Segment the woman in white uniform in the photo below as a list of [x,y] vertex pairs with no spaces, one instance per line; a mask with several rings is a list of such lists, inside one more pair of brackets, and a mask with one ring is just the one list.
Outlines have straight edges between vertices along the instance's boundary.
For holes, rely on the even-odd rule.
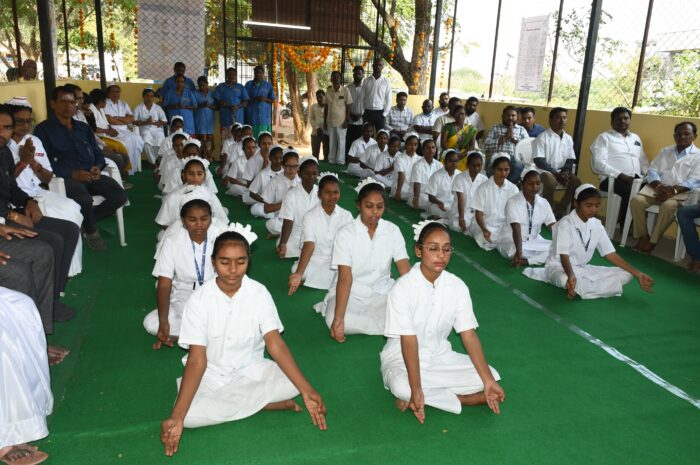
[[[299,369],[280,334],[283,330],[273,299],[265,286],[246,276],[250,258],[250,244],[257,238],[248,225],[245,229],[236,224],[235,231],[224,232],[215,241],[211,259],[217,275],[195,291],[184,310],[179,345],[190,351],[184,360],[185,365],[184,374],[178,381],[178,395],[170,417],[162,422],[161,439],[165,447],[165,454],[171,456],[177,451],[184,427],[191,428],[217,424],[246,418],[261,410],[302,410],[293,399],[300,394],[314,425],[325,431],[325,403]],[[266,349],[273,360],[263,357]]]
[[[601,196],[597,189],[592,184],[583,184],[576,189],[574,198],[575,209],[554,225],[552,242],[547,260],[544,268],[526,268],[523,273],[530,278],[551,283],[558,287],[566,289],[568,298],[573,299],[578,295],[583,299],[603,298],[622,295],[623,287],[635,277],[644,291],[650,292],[654,282],[651,277],[635,269],[617,254],[601,222],[595,217],[600,206]],[[609,267],[589,265],[595,251],[616,266]]]
[[208,161],[198,157],[189,157],[185,159],[185,166],[182,172],[182,180],[185,182],[164,198],[160,209],[156,217],[156,223],[165,228],[173,224],[178,220],[183,197],[194,191],[203,191],[200,196],[208,202],[211,206],[213,217],[228,224],[227,215],[215,193],[203,184],[208,173]]
[[489,179],[486,176],[480,173],[483,165],[483,155],[479,152],[471,152],[467,157],[467,170],[456,176],[453,182],[452,189],[454,194],[454,198],[449,215],[449,225],[453,230],[462,232],[466,234],[473,218],[472,200],[478,187]]
[[275,146],[270,151],[270,164],[259,172],[252,181],[250,185],[247,193],[243,195],[242,199],[245,204],[251,207],[251,211],[254,216],[265,216],[254,213],[253,210],[264,213],[264,201],[261,195],[265,188],[273,178],[283,173],[282,164],[284,149],[280,146]]
[[144,144],[144,149],[148,159],[151,164],[155,164],[158,158],[160,146],[165,139],[164,126],[167,126],[167,118],[163,109],[156,103],[154,103],[154,92],[152,88],[145,88],[142,93],[143,102],[138,105],[134,110],[134,119],[133,124],[139,128],[139,132]]
[[107,100],[104,108],[104,112],[111,127],[118,131],[117,139],[124,143],[127,149],[131,163],[131,169],[128,174],[133,174],[141,169],[141,156],[144,146],[144,142],[140,135],[133,132],[129,129],[128,125],[133,123],[134,117],[128,104],[120,99],[120,87],[117,85],[112,85],[107,87]]
[[163,344],[173,347],[172,337],[179,337],[182,315],[185,305],[194,291],[215,275],[210,260],[214,241],[221,231],[218,227],[212,224],[212,212],[210,204],[204,200],[195,198],[185,202],[180,211],[181,227],[173,234],[168,234],[161,242],[152,274],[157,278],[156,298],[157,308],[148,314],[143,321],[144,327],[149,334],[156,336],[156,341],[153,345],[153,349],[159,349]]
[[387,188],[391,188],[394,182],[395,173],[394,172],[394,167],[397,156],[400,153],[401,141],[400,137],[396,135],[392,135],[389,139],[387,146],[387,150],[378,155],[374,165],[374,170],[375,174],[373,178],[383,184]]
[[545,263],[549,252],[551,241],[543,238],[540,234],[543,225],[551,229],[556,220],[549,202],[540,196],[541,180],[537,171],[531,170],[526,173],[522,180],[522,191],[508,200],[506,204],[506,222],[511,226],[512,232],[511,236],[503,235],[497,247],[502,256],[510,260],[515,268],[521,265],[540,265]]
[[337,205],[340,198],[340,183],[336,173],[327,172],[319,174],[318,195],[321,202],[304,215],[302,222],[302,247],[299,260],[295,262],[288,280],[289,290],[289,295],[294,294],[303,281],[305,286],[318,289],[329,290],[334,282],[337,272],[331,268],[331,259],[334,241],[337,231],[346,224],[352,222],[353,218],[348,211]]
[[347,173],[353,176],[361,177],[363,179],[372,175],[371,166],[367,164],[366,160],[368,159],[367,154],[369,149],[373,146],[377,145],[377,141],[372,137],[374,133],[374,126],[369,123],[365,123],[362,128],[362,132],[361,136],[352,142],[347,157],[349,162],[347,168]]
[[[420,260],[409,272],[399,279],[390,293],[387,302],[385,335],[388,339],[380,355],[382,375],[385,387],[396,397],[396,405],[402,411],[411,409],[420,423],[425,422],[425,405],[456,414],[461,413],[462,406],[487,404],[496,414],[500,413],[500,403],[505,400],[505,393],[498,383],[500,376],[487,362],[476,329],[478,325],[473,310],[469,289],[461,279],[446,270],[453,251],[447,227],[441,223],[426,221],[414,226],[416,243],[415,254]],[[448,338],[453,330],[459,335],[468,355],[454,351]]]
[[345,335],[356,334],[383,335],[384,331],[386,304],[387,296],[394,283],[391,273],[391,263],[395,263],[400,276],[406,274],[410,268],[403,237],[398,227],[392,223],[382,219],[385,208],[386,199],[383,185],[372,178],[366,178],[355,188],[358,193],[356,203],[360,213],[355,220],[339,229],[334,240],[331,268],[338,270],[337,282],[329,291],[324,300],[313,307],[324,316],[332,338],[339,342],[345,342]]
[[228,186],[227,194],[237,197],[242,197],[248,193],[248,189],[254,178],[269,162],[269,151],[272,146],[272,137],[268,132],[262,132],[258,138],[259,150],[254,140],[251,136],[242,140],[243,150],[243,156],[236,157],[226,175],[226,182]]
[[433,174],[442,168],[442,164],[434,158],[437,151],[435,142],[431,139],[426,139],[422,145],[423,156],[414,165],[411,172],[410,181],[411,187],[407,202],[412,208],[426,210],[428,203],[428,196],[425,189],[430,178]]
[[293,187],[297,186],[301,181],[298,176],[299,166],[299,155],[295,150],[289,149],[283,152],[282,164],[283,172],[281,176],[277,176],[271,180],[263,190],[261,196],[263,203],[262,208],[255,205],[251,208],[251,213],[255,216],[268,218],[265,224],[270,238],[279,236],[282,230],[283,221],[278,215],[287,192]]
[[411,190],[411,176],[413,167],[420,158],[416,152],[418,147],[419,139],[417,135],[411,134],[406,139],[404,143],[404,152],[400,152],[395,158],[394,163],[393,175],[394,175],[391,188],[391,196],[398,201],[405,201],[410,198]]
[[452,185],[455,177],[461,173],[457,168],[459,161],[459,153],[453,149],[449,149],[444,152],[443,164],[444,162],[444,167],[432,175],[429,180],[426,190],[429,202],[427,210],[427,216],[436,219],[448,218],[454,200],[454,196],[452,190]]
[[368,168],[364,169],[360,175],[361,179],[365,179],[367,177],[371,177],[375,176],[375,169],[377,160],[382,153],[387,150],[387,146],[389,139],[389,132],[383,129],[382,129],[377,132],[376,139],[376,144],[370,145],[360,157],[360,161],[365,164]]
[[21,293],[0,286],[0,360],[2,360],[2,376],[0,376],[0,400],[0,461],[7,463],[34,464],[43,462],[49,456],[26,443],[42,439],[48,435],[46,417],[52,413],[53,401],[50,382],[46,340],[39,312],[31,298]]
[[231,137],[223,139],[220,158],[220,164],[217,170],[217,175],[223,177],[225,173],[227,173],[233,160],[243,153],[241,143],[242,137],[241,125],[238,123],[234,123],[230,128]]
[[317,181],[318,173],[318,160],[314,157],[306,157],[300,162],[299,171],[300,184],[292,188],[286,193],[279,212],[279,218],[283,223],[277,246],[277,253],[280,258],[298,258],[301,252],[302,240],[302,222],[304,215],[319,203]]
[[[70,221],[81,228],[83,220],[79,204],[63,195],[42,188],[42,184],[48,185],[54,177],[53,170],[42,143],[40,139],[30,134],[32,115],[32,109],[25,97],[15,97],[7,103],[12,109],[15,121],[12,137],[7,144],[12,154],[17,169],[21,164],[26,165],[16,177],[17,184],[28,196],[37,200],[40,209],[44,216]],[[79,236],[68,273],[69,278],[82,272],[82,237]]]
[[502,240],[502,236],[511,234],[510,226],[506,223],[505,214],[505,207],[507,200],[519,192],[517,187],[507,179],[510,169],[510,158],[506,155],[501,155],[494,159],[492,165],[493,175],[485,182],[478,187],[472,201],[472,208],[474,212],[474,218],[469,227],[469,233],[483,250],[491,250],[495,248],[497,243]]

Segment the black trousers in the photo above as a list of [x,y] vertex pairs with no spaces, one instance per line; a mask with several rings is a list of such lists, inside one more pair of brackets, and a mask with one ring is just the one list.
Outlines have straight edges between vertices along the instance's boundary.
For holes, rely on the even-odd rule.
[[319,136],[317,131],[313,130],[311,136],[312,155],[319,160],[319,155],[321,151],[321,145],[323,150],[324,160],[328,161],[329,140],[329,136],[321,131],[321,136]]
[[381,129],[384,129],[385,125],[385,117],[382,110],[365,110],[363,114],[363,119],[364,123],[370,123],[374,125],[375,129],[375,133]]
[[45,333],[49,334],[53,333],[53,308],[55,299],[54,280],[54,256],[50,245],[36,238],[19,239],[15,238],[8,241],[0,236],[0,251],[11,256],[6,265],[0,265],[0,286],[25,294],[33,300],[39,311]]
[[[102,175],[99,180],[90,182],[84,183],[71,179],[65,178],[66,195],[80,205],[81,211],[84,218],[83,223],[83,231],[87,234],[93,234],[96,230],[96,222],[115,213],[117,209],[123,206],[127,200],[127,195],[123,188],[113,179]],[[92,195],[99,195],[105,198],[104,202],[97,206],[93,206]]]
[[[620,210],[618,214],[618,222],[622,228],[623,227],[626,216],[631,192],[632,184],[616,178],[614,181],[613,189],[615,194],[619,195],[622,199],[620,206]],[[609,179],[607,178],[600,183],[600,190],[607,191],[609,186]]]

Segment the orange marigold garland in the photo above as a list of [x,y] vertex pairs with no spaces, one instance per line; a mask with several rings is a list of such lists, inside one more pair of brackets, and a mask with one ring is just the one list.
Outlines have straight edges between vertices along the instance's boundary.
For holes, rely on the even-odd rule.
[[135,62],[138,62],[138,41],[139,37],[138,18],[139,9],[138,5],[133,8],[134,16],[134,25],[133,29],[134,47],[134,58]]
[[83,9],[84,0],[78,0],[79,9],[78,10],[79,34],[80,39],[79,42],[81,58],[81,73],[82,79],[86,79],[87,75],[86,59],[85,46],[85,33],[84,29],[85,13]]

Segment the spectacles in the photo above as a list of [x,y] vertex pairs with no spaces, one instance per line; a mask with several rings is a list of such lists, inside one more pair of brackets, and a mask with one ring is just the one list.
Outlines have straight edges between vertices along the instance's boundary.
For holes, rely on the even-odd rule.
[[439,255],[441,251],[445,255],[451,255],[454,250],[454,246],[447,246],[441,247],[437,244],[431,244],[427,246],[423,245],[419,246],[432,255]]

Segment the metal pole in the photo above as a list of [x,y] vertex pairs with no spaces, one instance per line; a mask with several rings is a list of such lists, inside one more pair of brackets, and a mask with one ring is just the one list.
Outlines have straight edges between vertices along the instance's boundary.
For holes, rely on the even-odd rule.
[[492,59],[492,63],[490,81],[489,87],[488,98],[491,98],[493,93],[493,87],[495,72],[495,67],[497,52],[498,37],[499,33],[501,12],[502,0],[499,0],[497,14],[497,20],[495,32],[494,43],[494,47]]
[[222,12],[223,34],[223,39],[224,61],[224,70],[228,68],[227,56],[228,58],[227,51],[227,35],[226,31],[227,23],[226,4],[226,0],[223,0],[222,5]]
[[345,76],[346,56],[346,48],[342,46],[341,51],[341,64],[340,68],[341,78],[341,84],[345,86]]
[[437,64],[439,56],[439,43],[441,19],[442,5],[443,4],[442,0],[437,0],[436,4],[435,19],[432,58],[429,88],[429,98],[434,102],[437,68]]
[[558,47],[560,35],[562,18],[563,14],[564,0],[560,0],[556,29],[555,34],[555,39],[553,53],[552,65],[550,73],[550,78],[547,101],[547,106],[549,106],[552,98],[554,81],[558,51]]
[[71,75],[70,67],[70,63],[68,35],[68,22],[67,15],[66,4],[65,0],[62,0],[62,11],[64,23],[64,34],[65,46],[66,60],[67,72],[69,79]]
[[105,52],[103,34],[103,29],[101,9],[101,0],[94,0],[95,12],[97,43],[98,54],[100,73],[100,85],[103,90],[106,89],[106,71],[104,55]]
[[585,52],[579,96],[575,121],[573,140],[574,140],[574,150],[578,161],[580,157],[581,146],[585,125],[589,92],[592,78],[592,73],[594,62],[596,45],[599,28],[602,9],[602,0],[593,0],[592,3],[588,35]]
[[453,0],[455,1],[452,24],[452,35],[450,45],[450,55],[448,75],[448,86],[447,91],[449,95],[451,88],[451,76],[453,60],[454,48],[454,43],[456,27],[456,17],[458,2],[458,0]]
[[234,67],[238,68],[238,0],[235,0],[234,7],[234,29],[233,33],[234,45]]
[[641,47],[640,56],[633,97],[632,108],[637,106],[644,66],[646,49],[652,14],[654,0],[649,0],[648,8],[643,39]]
[[18,76],[21,69],[22,62],[21,53],[21,38],[18,21],[18,17],[17,4],[16,0],[12,0],[12,8],[14,31],[16,46],[17,62]]
[[52,37],[50,20],[51,18],[51,12],[49,6],[49,0],[37,0],[37,11],[39,27],[41,50],[41,57],[43,66],[45,99],[47,108],[47,115],[50,116],[54,113],[50,107],[51,96],[56,86],[56,81],[54,63],[54,50],[52,46]]

